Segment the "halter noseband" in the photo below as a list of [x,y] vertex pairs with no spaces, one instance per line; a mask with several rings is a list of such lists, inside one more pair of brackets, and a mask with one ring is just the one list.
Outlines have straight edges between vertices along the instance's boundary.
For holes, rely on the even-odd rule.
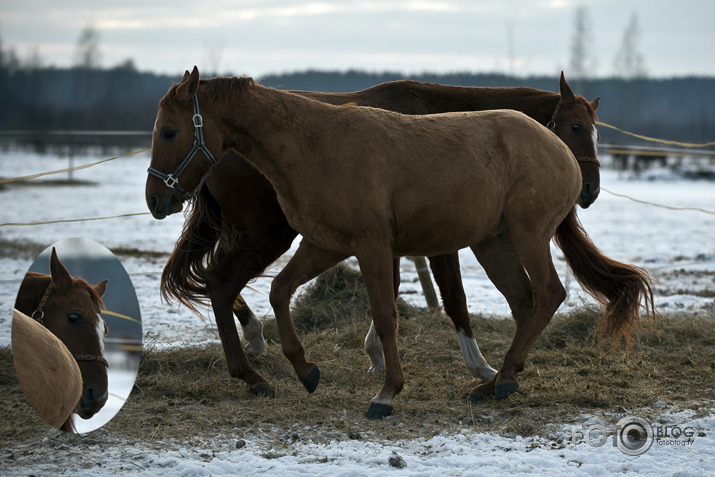
[[187,191],[180,185],[178,180],[180,175],[193,159],[197,152],[201,151],[212,166],[217,162],[216,160],[205,144],[203,134],[203,119],[200,113],[199,108],[198,98],[195,93],[193,97],[194,107],[194,114],[192,119],[195,130],[195,140],[192,148],[174,172],[169,175],[149,166],[147,172],[159,178],[170,188],[181,194],[185,200],[190,201],[197,197],[202,187],[208,172],[203,175],[193,195]]
[[[560,98],[557,104],[549,121],[546,126],[553,132],[555,132],[556,122],[556,118],[563,104],[562,98],[561,100]],[[601,165],[597,158],[598,157],[580,156],[574,156],[579,163],[593,163],[600,167]]]
[[[32,318],[42,325],[46,327],[44,320],[44,313],[43,309],[47,302],[54,288],[54,283],[51,281],[44,293],[37,307],[30,316]],[[106,367],[109,367],[108,361],[103,356],[99,355],[72,353],[73,358],[77,361],[83,361],[98,362],[102,364]]]

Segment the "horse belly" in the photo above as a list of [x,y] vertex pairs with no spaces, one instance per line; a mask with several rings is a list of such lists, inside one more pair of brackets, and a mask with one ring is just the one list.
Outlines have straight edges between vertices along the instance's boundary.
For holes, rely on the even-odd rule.
[[441,204],[395,221],[392,249],[395,255],[404,256],[426,256],[437,255],[452,252],[467,247],[483,240],[484,238],[498,233],[502,216],[503,201],[494,201],[484,200],[460,203]]

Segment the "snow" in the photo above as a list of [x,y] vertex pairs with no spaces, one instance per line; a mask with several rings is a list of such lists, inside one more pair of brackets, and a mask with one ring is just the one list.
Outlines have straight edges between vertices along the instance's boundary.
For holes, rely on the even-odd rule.
[[[15,467],[5,458],[3,475],[36,474],[99,475],[141,473],[168,475],[222,475],[226,474],[337,475],[490,475],[506,473],[565,475],[610,475],[620,473],[691,476],[715,474],[715,417],[697,420],[681,412],[662,415],[662,424],[693,425],[702,431],[689,445],[654,444],[644,455],[629,457],[610,444],[595,448],[584,442],[571,443],[570,428],[564,428],[564,439],[526,438],[465,431],[435,437],[383,443],[379,438],[334,441],[327,444],[304,441],[293,442],[288,450],[272,451],[258,433],[244,436],[246,446],[236,449],[236,438],[228,428],[209,442],[198,442],[190,447],[180,443],[114,442],[110,436],[49,434],[41,443],[23,443],[6,452],[20,454],[31,444],[38,458]],[[714,277],[715,267],[715,215],[691,210],[674,210],[638,203],[603,191],[594,205],[578,214],[594,242],[608,257],[645,267],[658,282],[656,306],[663,312],[683,310],[715,319]],[[184,308],[171,307],[159,299],[159,279],[163,265],[184,223],[181,213],[158,222],[148,215],[85,222],[0,227],[0,241],[28,241],[44,246],[74,236],[90,238],[113,250],[132,249],[165,253],[166,257],[152,258],[123,254],[119,256],[135,287],[141,308],[146,345],[158,348],[199,345],[219,341],[209,310],[204,321]],[[0,223],[111,216],[146,211],[143,192],[149,156],[146,152],[73,173],[75,179],[94,182],[90,185],[41,187],[15,186],[0,188]],[[712,182],[686,180],[665,170],[639,177],[603,169],[601,186],[613,192],[672,207],[695,207],[715,210],[715,186]],[[469,250],[460,252],[463,278],[471,311],[501,319],[510,315],[505,301],[491,284]],[[34,257],[0,255],[0,346],[10,346],[10,312],[20,283]],[[12,177],[66,167],[67,161],[52,155],[9,150],[1,152],[0,177]],[[560,312],[592,302],[570,275],[558,249],[552,249],[556,265],[569,294]],[[259,317],[273,315],[267,299],[271,278],[258,278],[243,295]],[[403,258],[401,294],[407,301],[424,306],[413,263]],[[103,444],[101,454],[93,456],[91,467],[79,457],[62,461],[61,470],[53,458],[59,447],[65,455],[77,455]],[[76,160],[76,164],[93,162],[109,155],[100,152]],[[593,421],[593,416],[585,416],[582,425],[615,425],[615,421]],[[290,252],[267,272],[276,274],[288,260]],[[390,466],[390,458],[397,456],[406,464],[402,469]]]

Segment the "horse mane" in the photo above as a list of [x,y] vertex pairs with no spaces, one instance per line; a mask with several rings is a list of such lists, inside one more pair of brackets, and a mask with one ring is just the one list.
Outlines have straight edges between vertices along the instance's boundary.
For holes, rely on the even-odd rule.
[[[208,94],[211,100],[224,99],[228,96],[241,93],[254,85],[255,83],[252,77],[242,76],[244,77],[219,77],[207,79],[201,78],[198,83],[202,88],[202,92]],[[165,109],[174,114],[178,109],[176,95],[180,83],[174,83],[169,89],[166,95],[159,101],[159,109]]]

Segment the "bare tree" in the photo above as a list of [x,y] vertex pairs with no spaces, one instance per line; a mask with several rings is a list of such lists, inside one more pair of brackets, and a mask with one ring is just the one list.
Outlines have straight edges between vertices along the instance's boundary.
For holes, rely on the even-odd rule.
[[574,19],[574,30],[572,36],[568,76],[569,78],[577,80],[586,78],[593,75],[596,64],[594,59],[590,55],[589,47],[593,42],[591,31],[590,19],[588,13],[588,7],[581,5],[576,7]]
[[637,14],[634,11],[624,32],[621,45],[614,59],[614,69],[616,75],[628,80],[641,78],[645,78],[647,73],[643,56],[639,50],[640,31]]
[[100,63],[100,56],[99,45],[100,35],[98,30],[91,24],[89,24],[82,30],[77,44],[76,51],[75,65],[80,68],[85,69],[95,69],[99,67]]

